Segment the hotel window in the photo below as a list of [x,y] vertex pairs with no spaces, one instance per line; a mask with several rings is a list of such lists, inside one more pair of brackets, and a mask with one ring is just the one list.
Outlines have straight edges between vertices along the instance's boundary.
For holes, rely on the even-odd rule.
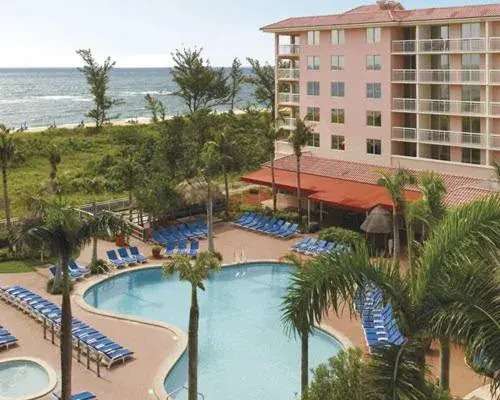
[[450,161],[450,146],[432,145],[430,147],[431,152],[430,153],[431,159],[447,161]]
[[310,70],[319,70],[320,68],[320,57],[318,56],[308,56],[307,59],[307,69]]
[[344,82],[332,82],[331,85],[331,96],[334,97],[344,97],[345,91],[345,89]]
[[314,147],[320,147],[320,134],[318,133],[311,133],[311,134],[308,139],[307,146]]
[[367,98],[378,99],[382,98],[381,97],[381,84],[379,83],[367,83]]
[[377,27],[373,28],[366,28],[366,33],[367,43],[380,43],[381,41],[381,29],[380,27]]
[[307,95],[315,96],[319,96],[320,94],[320,85],[319,81],[308,81],[307,84]]
[[379,55],[369,55],[367,56],[366,57],[366,69],[369,70],[381,70],[381,56]]
[[344,70],[344,56],[342,55],[335,55],[331,56],[331,70]]
[[331,32],[331,43],[334,45],[341,45],[345,44],[345,31],[342,29],[333,29]]
[[417,149],[416,144],[417,143],[403,142],[403,155],[402,153],[403,156],[412,157],[416,157],[417,153]]
[[467,23],[462,25],[462,39],[461,44],[462,50],[467,51],[477,51],[482,50],[483,44],[481,40],[476,40],[481,37],[481,28],[480,23]]
[[463,148],[462,151],[462,161],[463,163],[474,164],[481,164],[481,156],[480,149],[468,148]]
[[332,109],[331,112],[331,122],[334,123],[340,124],[344,124],[345,118],[345,114],[344,109]]
[[367,126],[380,127],[381,127],[381,112],[379,111],[367,111]]
[[463,54],[462,57],[462,69],[467,70],[479,70],[481,67],[481,58],[480,54]]
[[331,149],[333,150],[337,150],[344,151],[345,149],[345,138],[344,136],[336,135],[331,135]]
[[479,117],[462,117],[462,143],[475,144],[481,144],[481,134],[480,136],[481,128],[481,123]]
[[382,151],[381,147],[382,147],[380,139],[367,139],[367,153],[370,154],[380,155]]
[[315,45],[319,45],[320,41],[320,31],[308,31],[307,33],[308,41],[308,45],[312,45],[311,46]]
[[307,121],[319,122],[320,120],[320,109],[317,107],[307,107],[307,111],[306,118]]

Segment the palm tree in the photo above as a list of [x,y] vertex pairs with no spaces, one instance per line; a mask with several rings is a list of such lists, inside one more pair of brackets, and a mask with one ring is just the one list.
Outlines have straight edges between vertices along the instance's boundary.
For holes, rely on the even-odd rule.
[[214,140],[217,145],[218,151],[220,155],[220,162],[224,181],[225,193],[225,216],[228,221],[229,217],[229,192],[228,171],[231,165],[233,159],[232,155],[235,144],[233,137],[234,131],[232,126],[226,125],[222,130],[215,132],[214,136]]
[[[310,322],[308,313],[309,303],[308,292],[301,289],[301,286],[293,286],[283,298],[282,309],[282,321],[287,331],[299,335],[301,342],[301,393],[303,400],[307,395],[309,367],[308,365],[309,351],[309,335],[315,325]],[[300,276],[307,267],[296,254],[292,253],[285,256],[284,260],[296,267],[291,279],[301,283]]]
[[10,131],[2,124],[0,124],[0,167],[2,171],[3,193],[4,206],[5,210],[5,215],[9,237],[9,250],[11,253],[13,249],[12,242],[12,227],[10,207],[10,202],[8,192],[8,170],[11,164],[15,154],[15,145],[9,133]]
[[133,191],[136,186],[143,180],[144,170],[142,165],[138,163],[136,159],[131,156],[119,158],[118,163],[110,168],[110,178],[117,181],[124,190],[128,192],[129,208],[129,220],[132,220],[132,213]]
[[301,213],[300,200],[301,196],[300,191],[300,163],[302,155],[302,150],[309,142],[313,132],[311,128],[304,121],[297,117],[296,122],[296,128],[290,134],[288,138],[289,143],[291,144],[296,158],[297,182],[297,208],[299,219],[299,223],[301,220]]
[[61,155],[57,147],[54,144],[50,149],[48,154],[48,158],[51,168],[49,175],[52,193],[56,194],[60,194],[60,188],[58,184],[56,179],[57,175],[57,168],[61,161]]
[[392,204],[393,243],[393,265],[396,265],[400,259],[400,236],[398,220],[398,209],[405,206],[404,190],[406,185],[415,183],[416,181],[415,177],[406,170],[399,168],[392,174],[384,170],[375,170],[380,176],[377,182],[379,186],[385,187],[391,198]]
[[263,122],[263,126],[262,133],[265,138],[265,144],[267,152],[270,158],[271,176],[272,189],[273,209],[273,213],[276,213],[277,209],[277,194],[275,176],[275,167],[274,163],[276,155],[275,143],[278,138],[283,135],[284,130],[280,128],[277,128],[277,121],[273,119],[271,113],[263,113],[262,116]]
[[201,252],[197,257],[195,261],[191,262],[190,258],[182,255],[176,255],[171,262],[164,264],[164,276],[168,277],[177,272],[181,281],[186,281],[191,284],[191,304],[189,317],[188,340],[188,400],[197,400],[198,396],[197,379],[198,353],[198,337],[199,309],[197,293],[197,289],[205,290],[204,281],[211,275],[209,274],[220,270],[220,261],[215,254],[208,252]]
[[70,284],[68,263],[72,255],[76,253],[84,246],[88,244],[95,235],[104,232],[111,233],[123,229],[122,222],[109,214],[100,216],[96,218],[89,216],[81,216],[76,210],[68,206],[61,198],[57,198],[48,200],[32,199],[30,203],[31,216],[20,223],[17,240],[21,246],[27,246],[32,249],[49,249],[51,253],[57,256],[62,269],[62,308],[60,349],[61,355],[61,400],[69,400],[71,395],[72,343],[72,315],[70,297]]
[[[500,315],[498,263],[498,249],[500,245],[500,195],[482,199],[448,212],[440,223],[434,226],[429,236],[422,246],[418,257],[414,259],[416,275],[413,279],[399,268],[388,261],[371,259],[367,244],[360,244],[351,252],[324,256],[310,262],[302,274],[295,277],[288,291],[305,291],[302,295],[309,300],[309,320],[319,322],[329,310],[338,314],[345,305],[352,311],[358,288],[363,288],[367,281],[375,283],[383,291],[385,301],[392,303],[399,326],[407,340],[403,347],[415,348],[410,358],[418,365],[425,363],[423,353],[430,339],[454,339],[477,352],[481,350],[490,364],[500,371]],[[387,362],[397,379],[404,379],[394,372],[398,370],[400,357],[390,357],[381,350],[375,353]],[[446,390],[449,380],[449,371],[443,362],[440,383]],[[405,396],[401,392],[397,398],[426,398]],[[500,373],[493,381],[500,385]],[[489,282],[483,291],[482,286],[488,278]],[[470,281],[478,283],[466,286]],[[399,346],[392,346],[397,351]]]

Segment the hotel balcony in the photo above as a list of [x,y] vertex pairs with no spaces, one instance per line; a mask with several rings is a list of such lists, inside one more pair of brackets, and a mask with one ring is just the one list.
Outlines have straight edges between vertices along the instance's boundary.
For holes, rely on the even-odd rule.
[[393,111],[408,112],[415,112],[416,110],[416,99],[412,98],[394,98],[393,101]]
[[419,43],[415,40],[396,40],[392,42],[392,53],[400,53],[404,54],[411,53],[415,53],[417,49],[417,43]]
[[298,57],[300,54],[300,46],[295,44],[290,44],[288,45],[279,45],[278,51],[278,55],[284,57]]
[[491,37],[489,41],[489,50],[492,51],[500,51],[500,37]]
[[484,102],[476,101],[465,101],[445,100],[423,99],[420,102],[420,112],[424,113],[454,115],[477,115],[481,116],[486,114],[486,105]]
[[281,68],[279,69],[278,70],[278,79],[281,80],[289,80],[298,81],[300,77],[300,73],[298,68]]
[[406,83],[410,82],[416,82],[416,70],[412,69],[393,69],[392,74],[392,82],[402,82]]
[[500,70],[490,70],[489,73],[489,83],[495,85],[500,84]]
[[495,117],[500,117],[500,102],[490,102],[490,108],[489,112],[490,116]]
[[394,140],[401,141],[416,142],[417,140],[417,132],[416,128],[400,127],[393,127],[392,130],[392,139]]
[[441,53],[484,52],[486,49],[486,40],[483,36],[478,38],[472,38],[440,39],[424,39],[419,41],[419,51],[422,53]]
[[453,146],[483,148],[486,146],[486,135],[482,134],[461,132],[446,131],[427,129],[420,129],[418,133],[419,139],[420,142],[434,144],[441,144]]
[[432,69],[428,70],[421,70],[419,74],[420,79],[418,83],[438,83],[473,84],[482,84],[486,83],[486,74],[485,70],[437,70]]
[[278,127],[281,129],[290,130],[294,130],[296,127],[296,120],[295,118],[287,117],[282,117],[278,122]]
[[279,93],[278,99],[279,103],[279,104],[286,105],[298,106],[300,101],[300,95],[297,93]]
[[489,138],[490,144],[489,142],[489,147],[492,149],[500,150],[500,135],[490,135]]

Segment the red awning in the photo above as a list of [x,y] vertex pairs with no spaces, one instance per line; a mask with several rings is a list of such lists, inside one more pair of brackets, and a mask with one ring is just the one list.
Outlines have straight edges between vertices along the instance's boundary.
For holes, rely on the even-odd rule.
[[[385,188],[377,185],[370,184],[353,181],[301,173],[301,191],[308,196],[308,198],[315,201],[319,201],[339,207],[357,211],[368,211],[378,205],[388,208],[392,208],[392,202],[390,197]],[[278,188],[289,190],[296,190],[296,173],[292,171],[282,170],[275,169],[275,181]],[[264,168],[241,177],[243,181],[261,185],[271,186],[271,172],[270,168]],[[408,201],[413,201],[421,197],[419,192],[406,190],[404,195]]]

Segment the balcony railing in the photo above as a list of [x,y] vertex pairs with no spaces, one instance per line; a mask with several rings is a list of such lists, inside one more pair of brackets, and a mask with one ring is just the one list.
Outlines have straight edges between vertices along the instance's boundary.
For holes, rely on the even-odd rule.
[[489,144],[490,148],[496,149],[500,149],[500,135],[490,135],[489,138]]
[[486,108],[484,102],[476,101],[465,101],[445,100],[423,99],[420,102],[420,111],[438,114],[447,114],[470,115],[480,115],[485,114]]
[[396,40],[392,42],[392,52],[395,53],[415,53],[417,48],[417,41],[415,40]]
[[489,50],[492,51],[500,51],[500,37],[491,37],[489,41]]
[[490,70],[490,74],[489,78],[490,84],[500,84],[500,70]]
[[419,41],[419,51],[424,53],[445,52],[475,52],[484,51],[486,48],[486,39],[481,37],[477,38],[467,38],[445,39],[424,39]]
[[287,45],[280,45],[278,50],[278,54],[282,56],[290,56],[290,55],[294,56],[298,56],[300,53],[300,46],[295,44],[291,44]]
[[486,79],[485,78],[485,70],[436,70],[430,69],[432,70],[420,70],[420,82],[423,83],[477,83],[475,84],[485,83]]
[[279,93],[279,103],[292,104],[297,104],[298,106],[300,99],[300,95],[295,93]]
[[282,117],[278,122],[278,124],[279,128],[289,130],[294,130],[296,127],[296,120],[295,118],[287,117]]
[[416,111],[416,99],[410,98],[394,98],[393,101],[393,110],[396,111]]
[[416,70],[412,69],[394,69],[392,72],[392,81],[395,82],[415,82],[416,80]]
[[493,116],[500,116],[500,102],[494,102],[490,103],[490,115]]
[[296,69],[290,68],[282,68],[278,69],[278,79],[289,80],[299,80],[300,74],[299,69],[295,68]]
[[393,127],[392,130],[392,139],[400,140],[405,141],[416,141],[417,139],[417,132],[416,128],[400,127]]
[[458,132],[437,130],[425,129],[419,129],[419,141],[424,142],[442,144],[457,146],[476,147],[484,147],[486,143],[486,135],[474,133]]

